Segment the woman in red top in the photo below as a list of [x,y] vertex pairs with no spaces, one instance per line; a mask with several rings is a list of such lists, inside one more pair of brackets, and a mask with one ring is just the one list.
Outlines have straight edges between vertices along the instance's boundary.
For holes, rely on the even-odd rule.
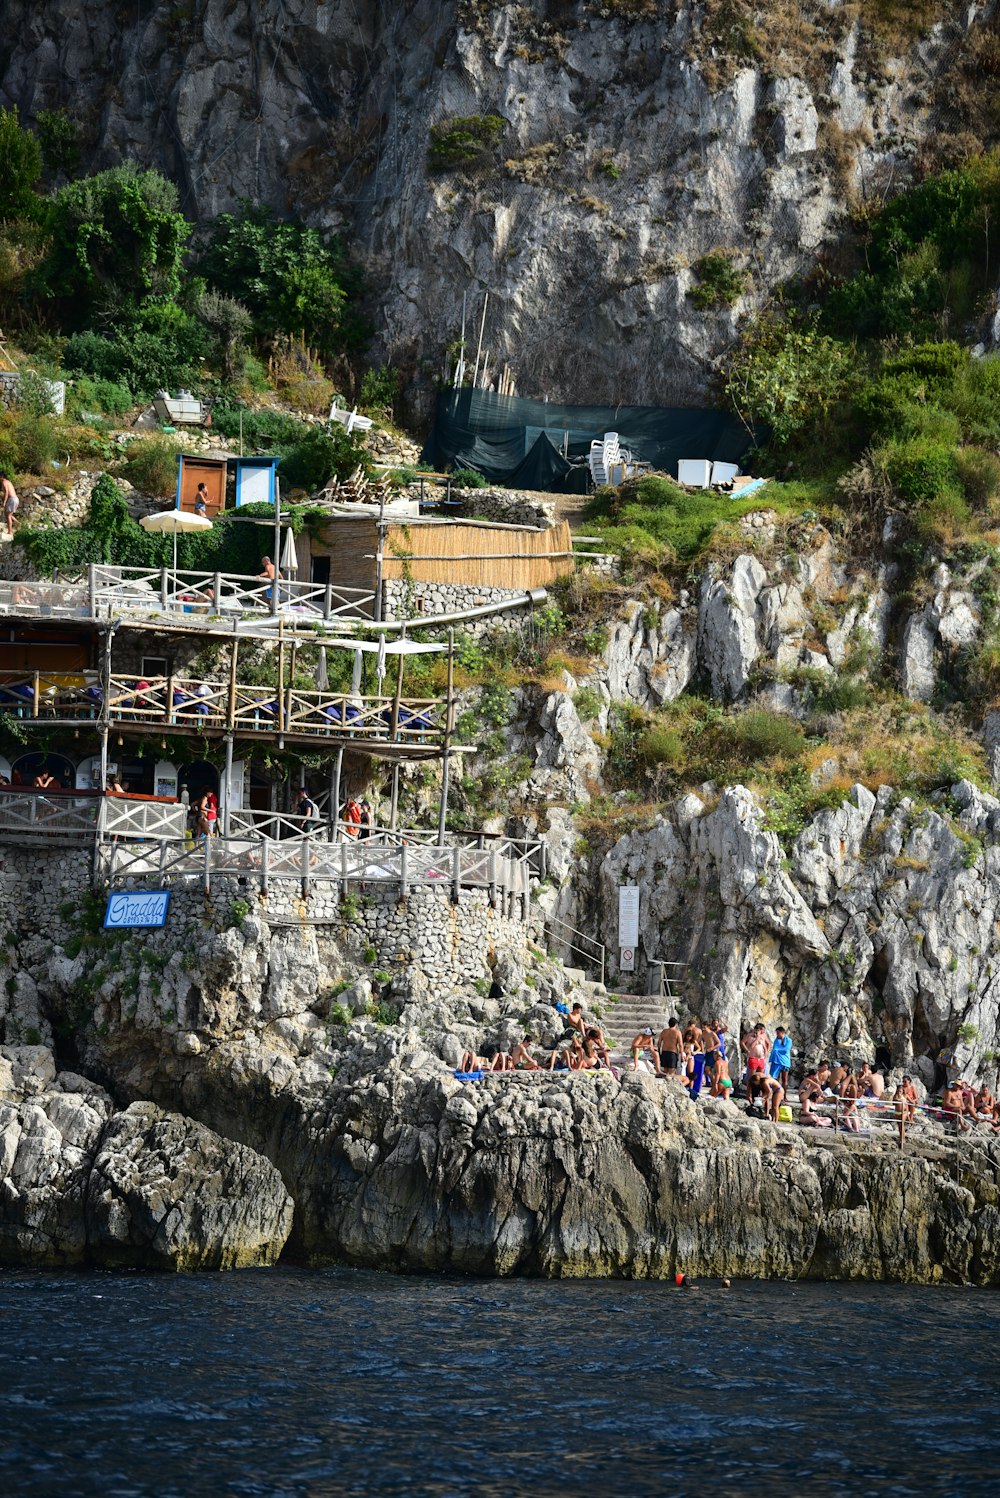
[[355,798],[351,797],[347,801],[343,817],[345,832],[348,837],[354,838],[358,836],[361,819],[361,809]]

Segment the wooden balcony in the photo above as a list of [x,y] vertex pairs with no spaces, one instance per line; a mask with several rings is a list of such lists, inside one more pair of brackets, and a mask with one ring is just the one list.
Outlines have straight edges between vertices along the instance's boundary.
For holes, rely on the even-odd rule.
[[0,840],[21,845],[84,845],[96,838],[116,838],[184,841],[187,809],[178,803],[159,798],[104,795],[96,791],[76,792],[54,789],[43,791],[30,788],[0,787]]
[[429,758],[442,753],[448,711],[444,700],[384,695],[354,695],[341,692],[271,687],[185,677],[154,678],[112,673],[106,695],[97,672],[68,673],[0,671],[0,711],[47,726],[79,726],[80,722],[100,720],[116,731],[142,733],[153,727],[183,735],[217,737],[231,733],[242,739],[343,747],[386,757]]
[[206,628],[231,628],[234,620],[275,618],[290,624],[373,619],[375,594],[369,589],[280,580],[276,592],[271,582],[254,576],[177,570],[173,568],[136,568],[91,564],[77,574],[57,582],[0,582],[0,614],[93,620],[123,618],[184,622]]
[[251,882],[265,895],[273,883],[299,883],[305,895],[313,885],[338,886],[341,896],[357,886],[396,887],[404,898],[411,889],[431,886],[449,890],[455,898],[462,889],[487,889],[492,903],[520,901],[525,918],[530,894],[530,847],[501,840],[482,847],[478,840],[442,846],[425,832],[426,842],[412,842],[399,833],[390,838],[377,835],[367,839],[345,838],[330,843],[320,835],[281,839],[239,836],[207,838],[195,845],[113,842],[104,848],[104,875],[109,885],[202,885],[208,894],[214,878],[235,877]]

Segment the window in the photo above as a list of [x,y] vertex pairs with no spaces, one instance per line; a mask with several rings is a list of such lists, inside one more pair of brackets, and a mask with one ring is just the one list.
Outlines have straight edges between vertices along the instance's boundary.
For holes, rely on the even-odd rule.
[[142,656],[141,677],[149,681],[155,678],[166,678],[169,674],[168,662],[166,658],[160,657],[150,657]]

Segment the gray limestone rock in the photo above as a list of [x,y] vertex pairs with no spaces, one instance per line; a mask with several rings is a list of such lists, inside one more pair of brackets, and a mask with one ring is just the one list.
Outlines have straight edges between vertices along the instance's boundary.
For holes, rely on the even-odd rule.
[[93,1262],[114,1266],[127,1265],[178,1270],[217,1269],[270,1265],[276,1261],[292,1227],[292,1202],[276,1169],[247,1146],[221,1138],[202,1125],[162,1111],[151,1104],[137,1102],[111,1120],[102,1137],[88,1182],[86,1204],[88,1255]]

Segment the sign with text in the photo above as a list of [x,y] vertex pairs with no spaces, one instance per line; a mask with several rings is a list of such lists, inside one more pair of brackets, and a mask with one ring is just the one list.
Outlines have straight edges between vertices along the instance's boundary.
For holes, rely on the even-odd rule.
[[637,948],[639,939],[640,890],[638,886],[619,886],[619,924],[618,943],[620,948]]
[[620,957],[619,968],[622,973],[635,971],[635,951],[634,947],[622,947],[620,950]]
[[149,927],[160,928],[165,925],[170,891],[120,891],[109,894],[104,921],[104,929],[125,929]]

